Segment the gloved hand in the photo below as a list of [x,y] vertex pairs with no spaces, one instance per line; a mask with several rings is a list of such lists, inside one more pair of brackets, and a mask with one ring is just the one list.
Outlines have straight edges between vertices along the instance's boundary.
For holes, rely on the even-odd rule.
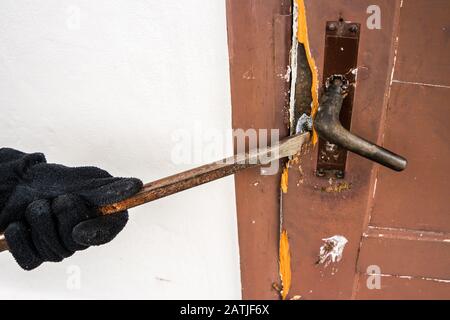
[[111,241],[124,227],[128,219],[128,212],[124,212],[103,217],[96,211],[97,207],[120,201],[137,193],[142,187],[142,182],[134,178],[115,178],[105,171],[94,167],[71,168],[55,164],[47,164],[44,155],[39,153],[27,154],[8,148],[1,148],[0,153],[0,232],[4,232],[10,250],[17,262],[23,269],[30,270],[35,268],[45,261],[58,262],[71,255],[76,251],[85,249],[92,245],[100,245]]

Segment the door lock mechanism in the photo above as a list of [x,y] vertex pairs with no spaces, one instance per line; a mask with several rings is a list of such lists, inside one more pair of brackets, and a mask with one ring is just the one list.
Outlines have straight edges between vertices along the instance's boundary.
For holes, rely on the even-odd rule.
[[318,134],[325,142],[325,147],[331,155],[338,146],[397,171],[401,171],[406,168],[407,162],[405,158],[354,134],[343,127],[339,119],[343,101],[347,93],[349,85],[344,76],[340,75],[332,75],[326,82],[325,91],[321,98],[318,111],[314,120],[314,127]]
[[356,75],[358,56],[361,25],[357,23],[347,22],[342,18],[337,21],[328,21],[325,30],[325,49],[323,74],[324,84],[324,91],[320,101],[318,111],[314,120],[314,127],[319,137],[319,145],[316,172],[317,176],[327,176],[332,173],[337,178],[344,178],[346,166],[347,151],[350,151],[397,171],[405,170],[407,163],[406,159],[388,150],[350,132],[355,89]]

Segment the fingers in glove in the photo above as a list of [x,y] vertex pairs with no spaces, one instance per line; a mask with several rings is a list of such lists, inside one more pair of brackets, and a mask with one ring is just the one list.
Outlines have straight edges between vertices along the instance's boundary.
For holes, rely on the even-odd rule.
[[75,242],[87,246],[104,244],[114,239],[117,235],[125,226],[128,220],[128,215],[127,211],[106,216],[102,216],[79,223],[72,231],[72,236]]
[[71,256],[74,252],[64,247],[58,233],[57,227],[52,215],[51,206],[49,200],[38,200],[31,203],[28,207],[25,214],[26,220],[29,224],[31,229],[31,238],[39,254],[43,260],[57,262],[61,261],[65,258]]
[[102,206],[121,201],[132,196],[141,190],[143,185],[139,179],[133,178],[108,178],[103,181],[102,185],[95,188],[83,190],[77,193],[81,196],[92,205],[97,206]]
[[0,232],[6,229],[10,223],[21,220],[24,216],[28,205],[34,200],[34,196],[32,192],[28,188],[24,186],[18,186],[14,192],[10,196],[8,200],[0,214]]
[[33,244],[30,233],[28,229],[23,223],[19,222],[11,223],[5,231],[5,238],[8,245],[10,251],[17,262],[23,269],[27,270],[31,270],[37,267],[43,263],[42,259],[39,255]]
[[[105,205],[120,201],[133,195],[139,191],[142,187],[142,182],[134,178],[117,178],[113,177],[107,172],[101,169],[93,167],[84,167],[72,168],[54,164],[46,164],[34,166],[27,178],[31,187],[35,190],[41,190],[46,196],[46,198],[52,198],[64,194],[75,194],[80,196],[86,200],[91,205],[96,207]],[[51,184],[52,189],[45,188]]]
[[[33,160],[38,160],[38,162],[45,162],[45,158],[43,154],[41,153],[36,153],[28,154],[14,149],[8,148],[0,148],[0,164],[2,164],[12,162],[24,161],[30,163],[30,160],[35,159]],[[31,161],[32,165],[33,161]]]
[[34,154],[29,154],[25,155],[20,162],[19,160],[16,166],[15,171],[18,175],[22,177],[26,176],[28,172],[30,169],[38,164],[42,163],[46,163],[46,160],[44,154],[40,153],[32,153]]
[[97,216],[86,205],[83,199],[75,195],[62,195],[53,200],[52,206],[53,212],[57,221],[57,226],[60,237],[66,248],[72,251],[76,251],[86,249],[87,246],[73,241],[72,232],[75,226],[84,221]]
[[22,152],[11,148],[0,148],[0,163],[10,162],[11,161],[19,159],[25,155],[26,154]]

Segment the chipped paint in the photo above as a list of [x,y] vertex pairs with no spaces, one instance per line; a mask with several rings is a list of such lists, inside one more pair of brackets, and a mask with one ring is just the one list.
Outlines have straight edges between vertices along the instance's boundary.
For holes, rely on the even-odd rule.
[[278,77],[285,80],[286,82],[290,82],[291,76],[291,66],[288,65],[285,74],[280,73],[279,75],[278,73]]
[[288,191],[288,173],[289,169],[288,168],[288,163],[285,168],[284,167],[283,172],[281,176],[281,189],[284,194],[286,194]]
[[250,80],[255,80],[256,78],[253,73],[253,70],[249,70],[245,72],[242,76],[243,79]]
[[412,85],[416,85],[430,87],[439,88],[450,89],[450,86],[446,85],[442,85],[426,83],[416,82],[405,81],[397,80],[392,80],[392,83],[407,84]]
[[421,280],[437,282],[442,283],[449,283],[450,285],[450,280],[448,279],[443,279],[427,277],[414,276],[402,275],[381,274],[369,274],[372,276],[377,275],[383,277],[392,277],[402,279],[412,280],[417,279]]
[[378,177],[376,177],[375,180],[373,189],[372,198],[373,199],[375,198],[377,187]]
[[280,292],[282,299],[285,300],[289,292],[291,285],[291,263],[290,250],[288,236],[287,231],[283,230],[281,234],[280,240],[279,251],[279,268],[280,276],[282,284],[282,288]]
[[[312,83],[311,90],[312,98],[311,115],[313,119],[317,112],[319,104],[319,91],[318,70],[314,59],[311,52],[308,33],[307,19],[306,12],[306,8],[303,0],[296,0],[295,3],[297,6],[298,11],[297,28],[297,38],[300,43],[304,45],[305,50],[309,66],[310,66],[312,75]],[[313,133],[311,141],[314,146],[318,140],[318,136],[315,130],[313,128]]]
[[319,258],[317,264],[324,264],[326,268],[330,263],[338,262],[342,259],[345,246],[349,241],[343,236],[339,235],[336,235],[329,238],[321,239],[325,242],[320,248]]
[[297,76],[297,65],[298,43],[297,33],[298,31],[298,5],[296,1],[294,1],[293,6],[293,22],[292,26],[293,30],[292,35],[292,47],[290,53],[290,64],[291,76],[290,97],[289,106],[291,134],[293,134],[293,128],[295,128],[295,99]]
[[[295,0],[293,7],[293,33],[292,46],[290,54],[290,65],[285,76],[286,81],[291,80],[289,105],[290,117],[290,130],[292,135],[296,129],[295,118],[295,92],[297,76],[297,64],[298,42],[304,45],[309,65],[312,72],[312,85],[311,89],[313,100],[311,108],[311,117],[313,117],[317,111],[318,107],[318,72],[313,58],[310,52],[308,36],[307,37],[306,15],[303,0]],[[288,296],[291,284],[291,276],[290,253],[287,231],[283,229],[283,194],[288,193],[288,182],[289,168],[292,162],[296,164],[299,162],[298,155],[290,158],[282,172],[280,183],[281,194],[280,199],[280,237],[279,260],[280,275],[282,287],[279,291],[283,301]],[[317,134],[313,129],[312,142],[314,146],[318,139]],[[294,296],[293,299],[296,300],[302,298],[299,296]],[[290,79],[286,77],[290,74]]]
[[321,191],[329,193],[342,193],[340,192],[351,190],[352,184],[345,181],[335,184],[334,185],[332,181],[329,186],[321,188]]
[[366,238],[380,238],[408,240],[420,241],[437,242],[448,242],[449,237],[449,233],[438,232],[419,230],[408,229],[400,228],[384,227],[372,226],[368,226],[367,231],[362,235]]

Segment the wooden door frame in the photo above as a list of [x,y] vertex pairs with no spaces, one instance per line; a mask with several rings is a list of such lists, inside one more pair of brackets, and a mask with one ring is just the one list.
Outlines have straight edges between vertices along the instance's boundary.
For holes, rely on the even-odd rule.
[[[286,78],[289,73],[289,51],[291,47],[292,29],[291,0],[226,0],[231,81],[233,129],[279,129],[281,137],[287,136],[289,120],[288,110],[289,98],[288,94],[290,85]],[[236,201],[237,205],[242,289],[243,299],[277,299],[280,295],[271,286],[279,281],[278,270],[278,255],[280,192],[280,174],[267,176],[262,176],[258,168],[236,174],[235,179]]]

